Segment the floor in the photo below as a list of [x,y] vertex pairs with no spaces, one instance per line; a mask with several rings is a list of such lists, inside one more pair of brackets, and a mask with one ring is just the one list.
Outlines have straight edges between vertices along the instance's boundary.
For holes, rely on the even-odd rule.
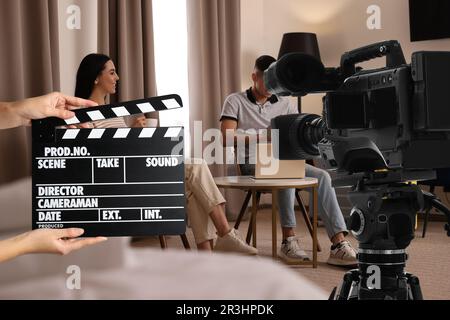
[[[443,222],[429,222],[426,238],[421,238],[421,230],[422,226],[419,221],[419,227],[416,232],[416,237],[408,248],[409,259],[407,263],[407,271],[419,277],[423,295],[425,299],[450,299],[450,241],[443,229]],[[317,270],[307,266],[286,266],[315,283],[326,291],[331,292],[334,287],[340,285],[346,270],[341,268],[328,265],[326,261],[328,257],[330,244],[324,228],[320,227],[318,231],[318,237],[323,251],[318,253],[319,264]],[[270,257],[272,256],[271,247],[271,213],[269,209],[263,209],[258,212],[257,229],[257,245],[260,255]],[[303,249],[308,252],[311,247],[311,239],[302,218],[298,217],[299,226],[297,232]],[[136,242],[134,246],[159,246],[158,238],[151,238],[142,241]],[[167,239],[169,249],[183,247],[179,237],[172,236]],[[239,229],[245,237],[248,221],[243,221]],[[192,247],[194,243],[192,233],[189,229],[187,235]],[[357,241],[349,235],[350,242],[357,248]],[[281,242],[281,232],[278,232],[278,242]],[[280,260],[276,262],[284,265]]]

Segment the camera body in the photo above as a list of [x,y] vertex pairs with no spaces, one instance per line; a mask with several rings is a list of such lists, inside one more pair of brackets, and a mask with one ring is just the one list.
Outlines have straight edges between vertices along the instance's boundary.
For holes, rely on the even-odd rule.
[[324,99],[324,112],[327,129],[323,139],[319,144],[320,153],[328,167],[348,172],[363,172],[384,169],[394,170],[403,169],[408,170],[431,169],[448,167],[450,163],[450,97],[448,88],[450,88],[450,52],[417,52],[412,55],[412,64],[358,73],[347,78],[338,90],[327,93]]

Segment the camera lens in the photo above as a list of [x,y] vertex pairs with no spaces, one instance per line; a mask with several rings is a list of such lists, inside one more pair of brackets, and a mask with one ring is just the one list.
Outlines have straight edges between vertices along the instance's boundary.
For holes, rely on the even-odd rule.
[[280,139],[273,139],[272,142],[278,146],[279,154],[279,158],[283,160],[296,159],[310,159],[320,156],[318,144],[323,138],[325,133],[326,127],[325,123],[320,115],[310,114],[291,114],[287,115],[279,116],[271,120],[272,128],[278,130]]
[[323,78],[325,69],[322,63],[313,56],[301,53],[291,53],[285,55],[279,60],[271,65],[264,73],[264,82],[267,89],[270,93],[278,95],[304,95],[319,86]]

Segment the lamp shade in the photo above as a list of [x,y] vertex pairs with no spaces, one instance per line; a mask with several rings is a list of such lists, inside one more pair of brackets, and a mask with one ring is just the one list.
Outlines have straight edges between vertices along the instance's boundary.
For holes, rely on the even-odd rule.
[[303,53],[311,55],[315,57],[320,61],[321,61],[319,48],[316,34],[312,33],[297,32],[293,33],[285,33],[283,36],[278,57],[279,59],[286,54],[290,53],[297,52]]

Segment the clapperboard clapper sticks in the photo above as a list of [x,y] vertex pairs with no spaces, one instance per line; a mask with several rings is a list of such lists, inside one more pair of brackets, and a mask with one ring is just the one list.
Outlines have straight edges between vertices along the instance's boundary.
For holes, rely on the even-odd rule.
[[[32,218],[33,228],[62,228],[79,227],[85,230],[85,236],[130,236],[184,234],[185,228],[184,158],[182,145],[183,127],[155,128],[62,129],[57,127],[119,117],[178,108],[182,107],[182,100],[177,94],[77,110],[74,118],[67,120],[52,118],[32,122],[32,179],[33,209]],[[175,147],[177,154],[172,154]]]

